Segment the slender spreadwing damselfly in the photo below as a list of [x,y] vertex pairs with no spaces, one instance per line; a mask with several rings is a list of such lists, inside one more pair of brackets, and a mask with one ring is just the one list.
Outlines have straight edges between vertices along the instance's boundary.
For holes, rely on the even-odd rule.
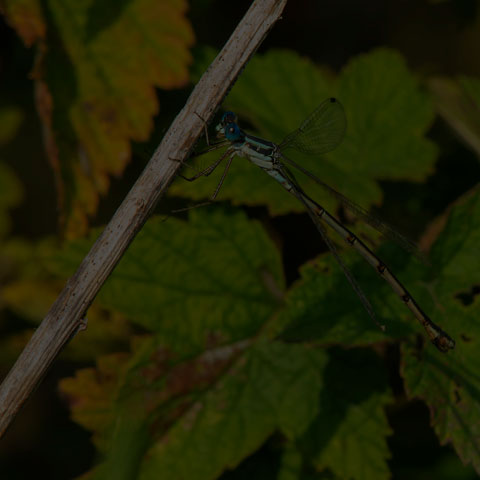
[[391,287],[420,323],[435,346],[444,353],[455,347],[455,341],[426,315],[409,292],[381,260],[353,233],[304,192],[289,168],[294,167],[332,194],[341,204],[385,235],[399,242],[402,246],[411,251],[415,251],[415,246],[388,225],[380,221],[284,154],[288,147],[309,155],[322,155],[336,148],[342,140],[346,129],[346,116],[341,104],[336,98],[329,98],[321,103],[303,122],[298,129],[294,131],[278,144],[250,135],[239,128],[236,115],[232,112],[226,112],[216,128],[218,136],[223,139],[206,149],[210,151],[227,146],[228,148],[220,158],[206,169],[190,177],[182,177],[191,181],[203,176],[209,176],[223,160],[228,159],[225,168],[211,200],[216,198],[234,157],[245,157],[272,177],[302,203],[322,238],[341,267],[346,277],[367,311],[377,324],[373,308],[339,255],[335,246],[327,235],[324,224],[331,228],[363,257]]

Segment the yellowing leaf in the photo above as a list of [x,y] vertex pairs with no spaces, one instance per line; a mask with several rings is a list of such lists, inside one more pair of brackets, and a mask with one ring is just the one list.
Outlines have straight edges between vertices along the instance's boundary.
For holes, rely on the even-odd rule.
[[[50,0],[44,4],[45,34],[40,43],[40,54],[35,70],[37,107],[43,123],[45,144],[50,161],[55,172],[60,206],[65,218],[67,233],[74,235],[85,231],[88,215],[95,214],[99,195],[108,191],[110,175],[120,175],[130,157],[130,142],[145,140],[153,128],[152,119],[159,109],[154,88],[175,88],[183,85],[188,81],[189,47],[193,42],[192,30],[185,16],[186,4],[185,0],[132,0],[128,2],[102,1]],[[22,25],[22,20],[17,14],[14,25]],[[35,19],[40,22],[40,11]],[[32,6],[27,15],[35,11]]]
[[1,299],[4,305],[19,316],[35,325],[39,323],[55,299],[65,282],[65,278],[54,277],[46,270],[45,260],[58,249],[58,245],[51,239],[45,239],[39,242],[31,242],[16,238],[2,244],[0,260],[3,276],[7,280],[3,282]]
[[206,480],[216,478],[224,470],[236,465],[264,442],[276,429],[290,438],[298,437],[310,424],[318,410],[318,399],[322,385],[322,372],[327,360],[326,353],[303,346],[291,345],[278,342],[252,344],[241,342],[205,352],[199,356],[179,362],[147,340],[129,363],[130,367],[126,376],[123,362],[116,364],[115,358],[103,360],[95,371],[89,369],[62,383],[62,390],[72,396],[75,419],[94,432],[97,439],[108,440],[106,458],[93,472],[95,479],[157,478]]
[[[118,380],[126,366],[127,355],[116,354],[100,358],[96,369],[90,368],[77,371],[75,377],[61,380],[59,386],[62,393],[66,395],[71,406],[73,419],[92,431],[105,433],[104,429],[111,423],[113,412],[110,407],[116,395]],[[95,440],[101,443],[101,438],[97,435]]]
[[45,314],[53,303],[57,295],[61,285],[54,285],[58,282],[39,282],[39,278],[31,279],[24,278],[10,283],[4,287],[2,294],[4,300],[10,309],[22,317],[38,322]]
[[322,384],[322,374],[327,358],[324,352],[311,350],[307,347],[274,342],[252,346],[228,373],[202,395],[196,403],[173,425],[162,439],[151,446],[141,465],[140,479],[144,480],[156,478],[182,480],[190,479],[203,480],[217,478],[224,469],[234,467],[246,456],[259,447],[270,434],[277,429],[291,439],[302,433],[312,420],[318,408],[318,398]]

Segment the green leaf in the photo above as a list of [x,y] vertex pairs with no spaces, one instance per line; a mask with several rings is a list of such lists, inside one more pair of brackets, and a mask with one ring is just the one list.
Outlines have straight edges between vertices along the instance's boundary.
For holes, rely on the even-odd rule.
[[139,463],[144,452],[148,444],[149,434],[146,423],[139,421],[139,417],[143,414],[141,411],[136,410],[137,405],[128,405],[132,408],[125,407],[117,412],[115,423],[113,427],[112,440],[109,446],[109,454],[106,461],[94,469],[87,478],[90,480],[106,480],[110,479],[123,480],[132,480],[137,478]]
[[[342,254],[343,259],[371,303],[381,323],[385,323],[389,326],[384,334],[371,319],[337,263],[331,254],[327,253],[315,261],[301,267],[301,279],[294,284],[287,294],[285,308],[280,314],[279,323],[286,327],[282,337],[295,341],[316,340],[326,344],[365,345],[384,340],[390,335],[396,335],[396,328],[392,328],[391,318],[384,318],[381,314],[386,311],[377,300],[389,292],[364,261],[358,258],[358,254],[352,252],[348,255]],[[398,307],[403,308],[399,302]]]
[[325,362],[324,355],[301,346],[273,343],[254,346],[240,359],[229,373],[190,408],[168,432],[165,437],[152,446],[142,465],[141,480],[156,478],[178,480],[195,478],[199,480],[216,478],[223,469],[235,467],[243,458],[258,448],[275,429],[280,429],[289,437],[301,434],[315,413],[321,381],[320,374]]
[[105,461],[91,472],[95,479],[159,478],[180,480],[194,478],[198,480],[215,478],[225,469],[232,468],[262,444],[268,436],[278,429],[291,439],[303,433],[317,412],[322,371],[326,361],[325,354],[304,346],[286,345],[278,342],[253,344],[242,342],[206,351],[196,357],[180,360],[154,338],[145,338],[134,346],[135,353],[131,358],[110,356],[100,361],[96,370],[88,369],[77,372],[76,378],[61,381],[61,390],[71,399],[74,418],[87,428],[94,432],[97,445],[106,453]]
[[[200,209],[191,211],[189,223],[171,218],[165,221],[159,218],[150,220],[141,231],[100,293],[99,300],[105,306],[127,314],[135,323],[164,336],[170,348],[184,350],[203,348],[211,344],[230,342],[239,338],[249,337],[260,329],[273,313],[281,299],[284,283],[281,263],[278,251],[258,223],[250,221],[241,213],[222,209],[217,206],[209,209]],[[73,271],[87,249],[88,241],[73,242],[65,253],[59,255],[57,268],[63,271]]]
[[[358,194],[354,198],[358,199],[362,189],[370,190],[379,189],[371,179],[369,188],[368,178],[377,179],[421,181],[432,172],[437,150],[434,143],[424,137],[434,118],[431,100],[420,90],[417,80],[409,72],[403,58],[397,52],[386,49],[379,49],[369,54],[357,56],[343,71],[340,80],[339,96],[346,106],[349,123],[349,132],[345,139],[343,147],[333,154],[334,160],[341,163],[343,171],[351,176],[359,175],[362,185],[356,185]],[[368,194],[364,194],[366,198],[359,203],[369,205],[380,200],[380,196],[368,198]]]
[[[380,323],[386,325],[386,332],[382,332],[374,325],[333,258],[329,255],[320,258],[317,263],[304,266],[301,271],[302,278],[288,292],[284,308],[279,317],[279,324],[285,325],[284,338],[299,341],[315,339],[323,343],[339,343],[345,345],[365,345],[387,339],[407,338],[417,331],[425,338],[425,333],[386,282],[382,281],[371,267],[354,252],[342,256],[353,275],[371,303]],[[453,208],[447,227],[432,248],[429,265],[422,265],[402,252],[394,253],[392,248],[382,248],[377,254],[409,291],[420,306],[432,320],[458,341],[465,335],[470,338],[467,331],[475,330],[475,325],[462,324],[460,317],[465,322],[473,315],[468,311],[475,308],[475,287],[478,283],[479,266],[476,255],[479,239],[477,226],[480,221],[480,213],[473,200],[477,197],[473,194],[469,206]],[[473,304],[466,307],[461,302],[465,298]]]
[[390,478],[390,472],[386,461],[390,456],[385,437],[391,433],[385,413],[385,406],[393,400],[388,390],[386,377],[383,365],[375,355],[368,351],[337,351],[332,353],[330,361],[325,370],[319,413],[303,440],[306,449],[319,470],[328,469],[341,479],[372,480],[381,480]]
[[[423,136],[433,120],[433,111],[430,101],[420,89],[417,82],[408,70],[402,57],[394,51],[381,49],[356,58],[345,67],[336,82],[333,76],[292,52],[274,51],[253,58],[226,100],[225,107],[238,113],[242,124],[248,123],[262,137],[278,143],[290,132],[327,97],[337,96],[344,105],[348,119],[347,135],[338,149],[322,158],[303,155],[290,150],[286,153],[323,180],[365,207],[380,203],[383,196],[377,182],[381,179],[420,181],[432,172],[437,148]],[[303,209],[297,200],[286,194],[277,183],[243,158],[236,158],[219,196],[238,204],[256,205],[265,203],[273,214],[279,214]],[[189,183],[179,180],[170,188],[170,193],[198,199],[211,196],[223,170],[220,166],[217,172],[208,178]],[[333,205],[332,199],[322,196],[318,186],[299,174],[300,184],[329,207]],[[211,163],[220,155],[216,153],[200,157],[197,167]]]
[[[334,343],[346,345],[365,345],[388,339],[408,338],[416,331],[426,338],[426,334],[413,316],[386,282],[381,280],[370,266],[354,252],[342,256],[353,275],[371,303],[379,322],[387,327],[383,333],[374,325],[333,258],[328,254],[320,258],[317,263],[304,266],[301,271],[302,278],[288,292],[284,308],[279,317],[279,323],[285,327],[283,337],[289,340],[302,341],[314,339],[327,344]],[[470,338],[469,332],[475,332],[475,324],[461,323],[473,318],[470,310],[476,311],[475,287],[478,283],[479,264],[476,260],[479,237],[477,226],[480,221],[480,212],[475,203],[476,194],[472,194],[470,204],[462,208],[453,209],[445,230],[432,248],[429,265],[422,265],[402,252],[394,253],[393,248],[382,248],[377,254],[409,291],[426,314],[458,342],[463,337]],[[467,306],[462,304],[462,299],[466,299],[472,304]]]
[[[330,256],[321,257],[317,264],[306,265],[301,269],[302,279],[290,289],[286,299],[286,307],[280,316],[279,323],[285,325],[284,338],[298,341],[313,339],[326,343],[334,343],[363,345],[389,338],[394,339],[404,338],[416,331],[425,334],[412,315],[403,305],[387,283],[378,278],[373,269],[352,252],[343,257],[363,291],[371,302],[381,324],[385,324],[387,328],[385,333],[380,332],[369,318],[338,267]],[[477,226],[480,222],[480,212],[475,202],[478,194],[474,192],[464,204],[453,209],[444,231],[432,248],[429,265],[421,265],[401,252],[393,254],[391,248],[383,248],[376,254],[386,263],[397,278],[404,284],[427,315],[458,342],[463,338],[470,338],[469,332],[475,332],[476,324],[461,323],[473,318],[471,312],[478,310],[475,296],[479,267],[477,251],[480,239]],[[465,298],[471,304],[465,305],[461,304]]]
[[410,397],[421,397],[430,407],[433,426],[442,444],[451,443],[464,463],[471,463],[480,474],[480,453],[478,447],[480,443],[480,379],[478,375],[480,368],[480,299],[478,295],[478,273],[480,269],[480,259],[478,247],[480,240],[480,199],[478,188],[466,196],[453,208],[445,228],[432,249],[432,263],[436,274],[429,286],[431,296],[435,301],[435,317],[457,342],[456,349],[447,355],[442,355],[430,348],[420,351],[414,345],[406,344],[403,349],[403,374],[407,391]]
[[[40,323],[63,287],[67,278],[79,264],[85,251],[79,252],[78,263],[68,272],[52,269],[52,257],[57,257],[59,250],[58,241],[53,238],[45,238],[39,241],[29,241],[16,238],[4,242],[0,251],[0,263],[3,267],[3,279],[0,306],[6,308],[25,323],[36,328]],[[70,342],[62,356],[69,361],[86,362],[105,352],[124,350],[132,335],[132,328],[123,315],[103,309],[98,303],[91,306],[88,312],[88,328],[75,338],[75,342]],[[12,363],[19,354],[31,335],[31,330],[27,330],[28,337],[24,331],[19,334],[5,335],[0,339],[0,350],[4,356],[11,353],[7,363]]]
[[14,238],[3,243],[1,251],[2,255],[0,261],[4,266],[4,275],[7,280],[2,286],[2,300],[9,309],[17,315],[33,325],[37,326],[52,304],[65,281],[65,277],[59,278],[48,271],[47,265],[52,255],[58,252],[58,243],[52,238],[45,238],[37,242],[32,242],[18,238]]
[[[328,252],[300,268],[301,279],[294,284],[287,293],[284,310],[279,314],[278,324],[284,328],[282,337],[292,341],[315,340],[325,344],[335,344],[364,346],[383,341],[400,339],[418,332],[424,335],[424,331],[387,282],[382,279],[377,273],[356,251],[341,252],[342,259],[360,288],[371,304],[378,324],[386,326],[386,330],[382,331],[369,315],[334,257]],[[393,245],[387,245],[374,251],[427,313],[434,310],[430,293],[431,269],[424,265],[419,264],[417,260]],[[332,234],[333,239],[339,239]]]
[[[108,189],[110,175],[121,175],[130,156],[130,142],[146,140],[153,127],[152,117],[159,111],[155,87],[167,89],[185,85],[188,79],[189,47],[193,42],[192,28],[185,17],[186,4],[185,0],[170,0],[159,2],[155,0],[103,1],[49,0],[44,2],[45,34],[40,41],[40,54],[35,71],[37,104],[46,134],[47,153],[55,173],[61,209],[68,217],[67,232],[72,235],[85,232],[87,216],[96,213],[99,194],[104,194]],[[31,19],[36,14],[35,22],[42,22],[37,4],[30,2],[29,9],[21,11]],[[17,15],[15,25],[22,24],[22,19]]]

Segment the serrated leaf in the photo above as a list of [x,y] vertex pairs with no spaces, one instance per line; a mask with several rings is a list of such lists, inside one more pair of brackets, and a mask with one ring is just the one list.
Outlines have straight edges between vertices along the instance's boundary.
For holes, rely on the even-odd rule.
[[[285,326],[283,337],[290,340],[301,341],[312,339],[328,344],[335,344],[364,346],[390,339],[397,340],[416,331],[423,333],[413,316],[387,283],[378,276],[373,268],[355,251],[342,252],[342,259],[373,307],[377,322],[386,327],[386,331],[381,330],[369,315],[338,264],[329,252],[314,261],[301,267],[301,279],[289,290],[285,303],[285,309],[279,314],[279,324]],[[428,270],[418,265],[416,260],[408,257],[406,253],[398,251],[398,247],[389,246],[375,252],[395,275],[408,289],[419,303],[427,291],[424,279],[428,277]]]
[[[193,41],[193,34],[189,23],[185,16],[186,4],[185,0],[171,0],[159,2],[152,0],[131,0],[126,2],[102,1],[49,0],[44,6],[46,36],[40,42],[43,55],[37,62],[35,77],[37,104],[45,132],[47,152],[56,176],[61,211],[68,217],[67,232],[71,235],[84,233],[88,216],[96,212],[99,194],[104,194],[108,190],[110,176],[121,174],[130,156],[130,142],[145,140],[153,128],[152,118],[158,110],[155,88],[174,88],[184,85],[188,79],[189,47]],[[22,24],[17,15],[14,25]],[[27,12],[31,16],[34,12],[33,8]]]
[[[289,437],[301,435],[317,411],[322,372],[327,356],[308,347],[273,343],[262,343],[254,345],[247,341],[207,351],[196,357],[180,360],[156,340],[146,338],[137,343],[135,355],[126,362],[125,358],[109,356],[100,362],[97,371],[89,369],[78,372],[75,378],[61,381],[61,389],[71,400],[75,419],[94,432],[97,444],[106,454],[106,460],[90,473],[97,480],[109,478],[124,479],[131,478],[214,479],[223,470],[233,467],[254,450],[277,428]],[[132,450],[125,447],[137,442]]]
[[407,343],[403,349],[403,366],[402,370],[408,394],[412,397],[422,397],[430,407],[433,426],[442,444],[451,443],[464,463],[471,463],[480,474],[480,454],[478,448],[480,441],[480,381],[478,374],[480,367],[479,345],[480,337],[480,300],[475,288],[479,283],[480,258],[478,254],[478,247],[480,239],[480,199],[478,190],[474,190],[453,208],[445,228],[432,248],[432,263],[436,275],[429,284],[430,295],[436,301],[435,317],[457,342],[456,349],[446,356],[428,348],[422,351]]
[[101,357],[97,362],[96,368],[77,370],[75,377],[62,379],[59,383],[60,390],[68,399],[71,406],[72,416],[75,421],[95,433],[94,440],[98,447],[104,446],[110,425],[114,423],[114,412],[111,408],[117,393],[119,381],[127,368],[128,354],[113,354],[108,356]]
[[[290,51],[274,51],[262,56],[258,55],[254,56],[230,93],[224,105],[225,109],[233,109],[251,122],[260,135],[269,140],[279,141],[298,126],[305,116],[313,110],[322,99],[332,95],[332,89],[320,70],[307,60]],[[235,158],[221,191],[219,198],[232,200],[234,204],[242,204],[253,205],[266,204],[273,213],[277,214],[292,211],[301,211],[302,207],[295,198],[291,197],[274,181],[245,159]],[[169,188],[169,194],[185,196],[196,199],[208,197],[213,193],[220,177],[222,168],[220,167],[208,178],[189,183],[179,179]],[[214,162],[220,154],[216,152],[201,157],[200,161],[196,164],[198,168]],[[298,108],[299,96],[305,97],[300,101],[303,108]],[[286,84],[292,95],[285,95]],[[298,75],[284,74],[293,71],[298,71]],[[187,168],[184,173],[188,175],[192,172]]]
[[236,368],[201,399],[170,429],[167,436],[152,447],[142,465],[140,479],[160,478],[180,480],[194,478],[198,480],[215,479],[224,468],[233,468],[244,457],[253,451],[278,427],[288,435],[297,435],[307,426],[315,411],[315,402],[320,386],[320,373],[325,359],[321,354],[300,346],[273,343],[255,346],[236,364]]
[[[209,209],[192,210],[189,223],[172,218],[164,221],[159,218],[150,220],[137,237],[110,278],[100,292],[99,299],[103,305],[125,313],[137,324],[164,336],[171,348],[202,350],[208,345],[229,342],[252,335],[270,318],[280,300],[284,286],[283,275],[278,251],[259,224],[248,220],[240,212],[226,211],[216,206]],[[63,271],[74,269],[88,248],[89,241],[74,242],[58,259]]]
[[386,377],[382,363],[369,351],[337,351],[332,354],[331,360],[325,370],[324,383],[320,400],[319,415],[311,425],[304,439],[305,445],[316,467],[320,470],[328,469],[343,480],[382,480],[390,478],[390,472],[386,461],[390,456],[385,437],[391,433],[384,409],[387,403],[393,400],[388,391]]
[[[304,266],[301,270],[302,278],[289,290],[285,303],[286,307],[279,316],[279,323],[285,326],[284,338],[298,341],[313,339],[326,343],[338,343],[346,345],[364,345],[388,339],[399,339],[407,337],[416,331],[426,338],[425,332],[388,284],[377,276],[374,270],[354,251],[341,256],[372,305],[379,323],[386,326],[386,332],[381,332],[368,315],[337,264],[330,254],[326,254],[314,263]],[[432,251],[429,265],[421,265],[414,259],[389,247],[380,249],[376,253],[408,290],[426,314],[456,340],[464,331],[458,329],[458,324],[452,321],[458,314],[461,295],[471,297],[478,282],[476,278],[478,267],[476,260],[477,236],[474,226],[479,220],[479,213],[474,209],[464,214],[463,220],[455,220],[455,209],[448,225],[456,225],[451,228],[447,226],[440,240],[435,245]],[[449,315],[444,299],[456,298],[452,303],[453,314]]]
[[[16,238],[2,244],[0,259],[3,280],[0,306],[9,310],[28,324],[37,327],[49,309],[65,283],[66,275],[53,273],[49,265],[52,257],[58,253],[58,242],[50,237],[37,242],[26,241]],[[94,304],[88,311],[88,316],[85,320],[87,327],[73,342],[69,343],[62,355],[64,359],[86,362],[105,352],[124,350],[131,336],[131,325],[127,323],[125,316],[101,308]],[[0,340],[0,350],[8,363],[12,363],[19,354],[31,335],[31,330],[16,335],[4,335]]]
[[[298,154],[292,150],[286,153],[328,183],[366,208],[381,201],[381,191],[377,183],[379,179],[406,179],[416,181],[422,180],[432,171],[437,148],[423,136],[433,120],[433,110],[430,102],[408,70],[402,57],[394,51],[381,49],[356,58],[343,69],[336,83],[333,77],[292,52],[276,51],[254,57],[225,101],[225,108],[232,109],[240,115],[240,122],[245,119],[261,137],[278,143],[290,132],[327,97],[337,96],[344,105],[348,119],[347,133],[344,141],[337,150],[321,158]],[[220,198],[227,198],[236,203],[251,205],[266,204],[274,215],[303,209],[296,199],[286,194],[275,181],[242,158],[236,158],[221,190]],[[198,199],[211,196],[222,170],[220,166],[214,175],[190,184],[179,180],[172,186],[170,193]],[[333,204],[310,180],[299,175],[300,183],[330,208]],[[202,157],[200,165],[211,163],[218,157],[218,153]]]
[[2,297],[2,303],[19,316],[36,326],[43,317],[53,302],[65,280],[51,275],[46,268],[47,259],[58,250],[58,244],[51,238],[45,238],[37,243],[16,238],[5,242],[2,246],[0,262],[2,263],[3,273],[7,281],[3,284]]
[[[374,325],[337,264],[329,253],[320,258],[317,263],[304,266],[301,271],[302,277],[289,291],[285,303],[286,307],[280,314],[279,323],[285,326],[284,338],[297,341],[313,339],[326,343],[338,343],[346,345],[365,345],[387,339],[397,339],[406,338],[416,332],[427,338],[425,332],[387,283],[379,278],[370,266],[353,251],[341,256],[372,305],[378,321],[386,326],[386,331],[382,332]],[[470,315],[461,304],[461,298],[475,299],[475,287],[478,283],[478,265],[476,251],[479,239],[475,225],[480,221],[480,211],[471,206],[461,215],[453,210],[449,221],[441,237],[433,247],[429,265],[422,265],[402,252],[393,253],[392,248],[383,248],[376,253],[408,290],[426,314],[456,340],[466,335],[467,324],[462,324]],[[472,325],[468,330],[475,331],[476,326]]]
[[[351,289],[338,266],[329,255],[321,259],[317,266],[309,265],[302,268],[302,279],[289,291],[286,301],[286,309],[280,314],[280,324],[286,325],[284,336],[290,340],[316,339],[322,342],[363,345],[388,338],[397,339],[411,335],[415,331],[420,332],[425,339],[425,334],[419,325],[415,326],[415,319],[402,304],[388,284],[376,277],[373,270],[361,259],[355,260],[353,252],[343,257],[363,291],[371,302],[379,322],[387,327],[385,334],[380,332],[369,318]],[[394,255],[385,247],[377,254],[409,291],[429,317],[455,339],[470,338],[466,331],[475,332],[476,324],[467,327],[466,320],[473,317],[469,310],[475,308],[475,293],[478,288],[478,272],[479,268],[477,250],[480,239],[476,227],[480,220],[480,213],[475,203],[478,194],[475,190],[464,208],[453,209],[447,226],[431,251],[430,265],[421,265],[401,252]],[[473,304],[466,307],[461,303],[464,298]]]
[[[369,54],[361,55],[355,58],[342,72],[339,89],[339,96],[347,106],[347,113],[349,124],[349,132],[345,139],[343,147],[333,154],[334,160],[340,162],[345,173],[352,175],[358,174],[363,181],[369,177],[379,179],[420,181],[433,171],[433,164],[436,154],[436,146],[424,136],[433,121],[434,116],[431,101],[420,89],[417,80],[408,70],[404,59],[399,53],[386,49],[378,49]],[[368,205],[379,200],[372,198],[359,203]],[[368,185],[358,185],[357,190],[360,195],[360,189],[369,189]],[[370,181],[372,191],[375,185]]]

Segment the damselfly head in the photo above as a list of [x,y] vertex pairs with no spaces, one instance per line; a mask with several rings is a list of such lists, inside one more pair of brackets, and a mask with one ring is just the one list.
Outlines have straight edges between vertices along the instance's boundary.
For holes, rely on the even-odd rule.
[[242,140],[244,136],[243,132],[240,129],[236,123],[230,123],[224,126],[224,134],[227,139],[231,142],[236,142]]
[[219,137],[225,137],[225,129],[226,125],[233,123],[236,124],[237,120],[237,117],[235,113],[230,111],[226,111],[223,115],[220,122],[216,127],[217,135]]

